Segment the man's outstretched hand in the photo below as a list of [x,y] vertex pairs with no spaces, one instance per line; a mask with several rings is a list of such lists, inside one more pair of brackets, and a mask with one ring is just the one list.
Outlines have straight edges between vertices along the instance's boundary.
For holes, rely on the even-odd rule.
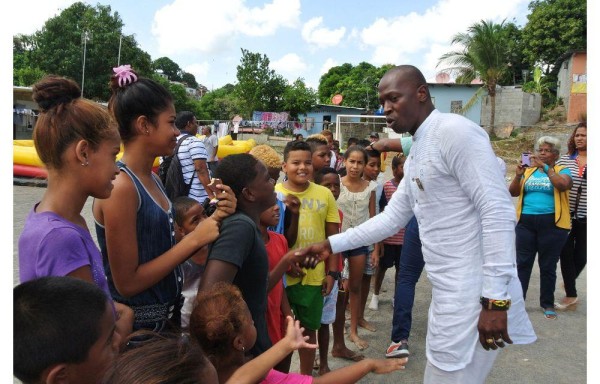
[[301,263],[302,266],[306,268],[314,268],[317,264],[319,262],[327,259],[332,253],[330,244],[328,240],[326,240],[321,242],[312,244],[310,246],[298,249],[295,252],[295,257],[304,257],[304,259]]

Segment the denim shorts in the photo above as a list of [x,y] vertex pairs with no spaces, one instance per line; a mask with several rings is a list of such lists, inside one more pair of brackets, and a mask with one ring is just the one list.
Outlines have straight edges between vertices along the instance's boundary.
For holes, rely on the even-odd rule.
[[342,251],[342,255],[344,258],[362,255],[368,255],[369,251],[369,250],[368,246],[364,246],[360,247],[343,252]]
[[339,289],[338,285],[338,281],[335,281],[332,289],[329,295],[324,297],[323,300],[324,301],[321,322],[321,324],[331,324],[334,322],[336,315],[336,310],[337,298]]
[[365,268],[363,272],[364,275],[367,275],[372,276],[375,272],[375,268],[373,268],[372,260],[371,256],[373,252],[371,251],[366,259],[365,264]]

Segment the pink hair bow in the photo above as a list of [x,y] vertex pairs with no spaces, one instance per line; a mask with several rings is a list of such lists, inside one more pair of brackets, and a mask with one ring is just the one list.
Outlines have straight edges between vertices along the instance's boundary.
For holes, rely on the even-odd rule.
[[118,80],[118,84],[121,88],[137,81],[137,76],[132,70],[130,65],[124,65],[117,67],[113,68],[113,72],[115,73],[115,76]]

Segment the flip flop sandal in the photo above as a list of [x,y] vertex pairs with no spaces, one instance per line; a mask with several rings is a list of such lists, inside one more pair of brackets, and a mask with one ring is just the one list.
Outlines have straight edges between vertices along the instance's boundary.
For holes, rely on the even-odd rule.
[[546,319],[552,320],[556,320],[557,318],[557,313],[552,309],[545,309],[544,311],[544,315]]

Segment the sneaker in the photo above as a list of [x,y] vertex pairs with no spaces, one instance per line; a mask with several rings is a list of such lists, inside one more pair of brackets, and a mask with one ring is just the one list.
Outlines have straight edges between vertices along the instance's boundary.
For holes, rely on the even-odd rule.
[[373,294],[369,305],[368,308],[375,311],[378,311],[378,295]]
[[410,355],[408,347],[408,344],[406,340],[403,340],[397,343],[396,343],[392,341],[386,352],[386,357],[389,358],[401,358],[406,357]]

